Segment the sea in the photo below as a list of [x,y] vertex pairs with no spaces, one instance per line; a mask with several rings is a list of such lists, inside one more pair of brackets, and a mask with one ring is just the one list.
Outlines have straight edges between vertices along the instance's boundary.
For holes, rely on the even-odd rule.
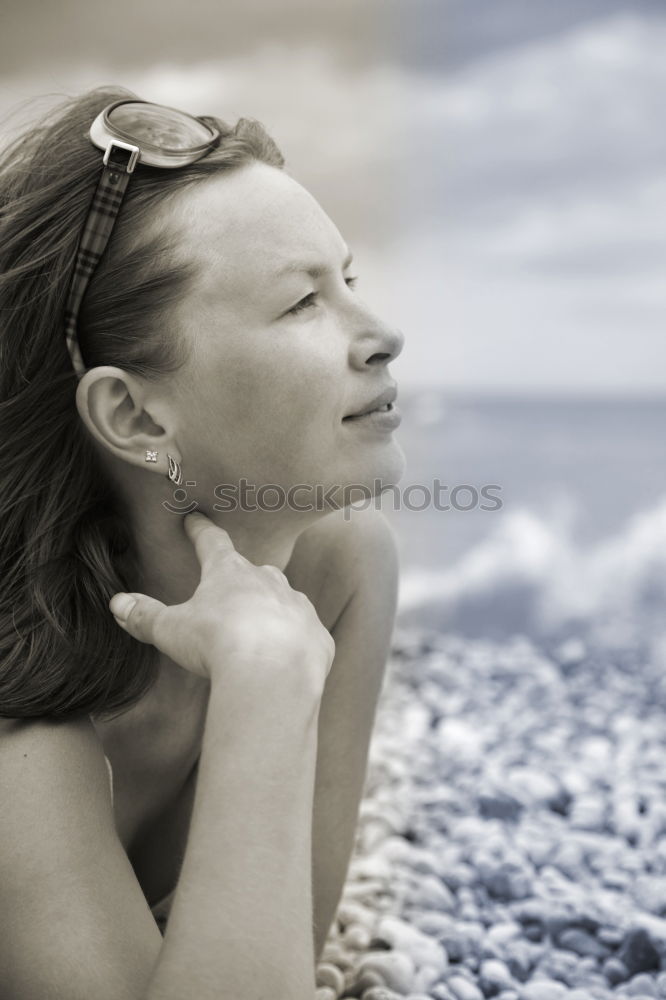
[[398,624],[460,633],[464,636],[499,638],[517,633],[535,637],[581,631],[593,620],[634,617],[652,626],[660,614],[666,622],[666,394],[660,397],[496,396],[465,394],[426,388],[399,395],[403,421],[394,434],[406,454],[407,466],[398,490],[382,492],[380,505],[397,534],[401,565]]

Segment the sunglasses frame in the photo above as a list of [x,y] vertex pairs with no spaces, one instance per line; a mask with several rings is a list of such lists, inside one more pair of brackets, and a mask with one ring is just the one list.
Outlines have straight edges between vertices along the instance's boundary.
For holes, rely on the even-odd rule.
[[[164,169],[175,169],[197,161],[218,145],[221,134],[213,119],[206,117],[196,117],[169,107],[132,98],[114,102],[101,111],[90,126],[89,137],[95,147],[103,150],[102,173],[92,200],[77,249],[65,311],[65,342],[75,373],[79,379],[86,371],[78,342],[77,321],[82,301],[91,278],[107,245],[120,209],[130,178],[137,164]],[[198,122],[210,131],[210,141],[185,149],[176,150],[158,146],[146,140],[139,141],[110,122],[111,112],[121,105],[129,103],[159,108]]]
[[[139,149],[138,161],[144,165],[167,168],[176,168],[194,162],[208,152],[212,144],[219,141],[220,133],[212,119],[205,116],[193,116],[174,108],[163,105],[158,105],[136,99],[123,99],[108,106],[99,113],[90,127],[89,136],[94,145],[103,150],[107,150],[110,143],[125,148]],[[164,146],[159,146],[144,139],[140,141],[130,133],[121,128],[110,119],[115,108],[128,104],[145,105],[158,108],[198,122],[210,131],[210,139],[186,149],[174,149]]]

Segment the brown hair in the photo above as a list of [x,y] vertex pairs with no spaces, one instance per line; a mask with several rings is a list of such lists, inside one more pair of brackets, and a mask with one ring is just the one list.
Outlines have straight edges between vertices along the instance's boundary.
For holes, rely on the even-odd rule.
[[[94,117],[112,101],[136,96],[124,90],[103,88],[67,102],[8,147],[0,158],[0,637],[0,717],[47,717],[63,720],[89,713],[112,718],[137,701],[157,678],[155,649],[135,642],[116,625],[107,607],[113,593],[126,589],[135,554],[128,520],[75,406],[76,379],[64,342],[64,308],[78,240],[100,174],[101,154],[86,133]],[[185,359],[183,342],[168,325],[169,312],[193,275],[162,235],[147,236],[156,207],[181,189],[255,160],[282,168],[283,155],[258,121],[242,118],[232,127],[217,119],[222,138],[218,148],[191,166],[169,171],[140,167],[134,173],[108,247],[88,287],[79,318],[79,342],[86,367],[112,364],[151,380],[176,370]]]

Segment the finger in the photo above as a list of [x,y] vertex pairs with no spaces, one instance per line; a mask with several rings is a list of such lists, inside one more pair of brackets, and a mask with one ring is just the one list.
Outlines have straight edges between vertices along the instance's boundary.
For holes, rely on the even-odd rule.
[[183,520],[186,533],[193,544],[199,562],[203,566],[210,557],[211,552],[227,551],[231,552],[235,551],[233,544],[229,535],[224,529],[218,526],[205,515],[198,511],[188,513]]
[[156,645],[155,626],[158,615],[167,607],[161,602],[144,594],[136,593],[118,593],[113,596],[109,603],[109,607],[119,625],[139,641]]
[[272,564],[262,564],[259,568],[266,573],[269,574],[277,579],[287,582],[287,578],[283,571],[279,569],[279,568]]

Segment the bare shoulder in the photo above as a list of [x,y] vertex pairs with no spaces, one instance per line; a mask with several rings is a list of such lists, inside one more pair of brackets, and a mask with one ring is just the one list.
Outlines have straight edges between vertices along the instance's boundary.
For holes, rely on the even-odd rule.
[[66,995],[74,1000],[91,996],[128,1000],[140,995],[159,950],[161,937],[116,831],[103,747],[91,721],[86,717],[74,721],[4,720],[0,723],[0,900],[0,966],[3,970],[3,998]]
[[[53,796],[76,786],[82,794],[97,796],[111,809],[111,802],[108,793],[108,776],[102,745],[89,718],[83,718],[61,722],[46,719],[24,720],[0,719],[0,794],[8,794],[13,804],[12,814],[16,817],[17,811],[27,807],[34,813],[35,800],[46,805]],[[7,814],[3,809],[0,813],[0,824]]]
[[309,528],[298,538],[290,563],[285,572],[292,586],[304,592],[313,603],[324,625],[330,629],[355,594],[385,589],[389,601],[396,588],[399,566],[398,547],[394,530],[381,510],[371,507],[350,512],[345,509],[331,513]]

